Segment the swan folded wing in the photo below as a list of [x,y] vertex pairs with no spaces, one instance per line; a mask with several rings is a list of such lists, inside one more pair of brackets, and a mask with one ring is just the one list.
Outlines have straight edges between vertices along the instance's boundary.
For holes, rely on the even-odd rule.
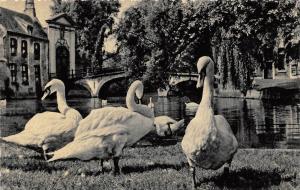
[[134,113],[125,108],[121,107],[107,107],[99,109],[95,110],[92,110],[90,114],[87,117],[80,121],[78,128],[76,132],[75,137],[78,136],[86,131],[89,131],[95,129],[117,124],[122,124],[126,123],[127,120],[133,117]]
[[24,129],[27,130],[41,130],[42,128],[46,128],[52,125],[48,125],[49,122],[59,122],[66,118],[63,114],[55,112],[51,112],[47,111],[48,112],[39,113],[33,116],[26,124]]
[[222,116],[220,115],[216,115],[215,118],[216,127],[218,131],[218,135],[217,138],[220,139],[220,150],[221,154],[223,152],[227,154],[222,156],[225,159],[229,157],[232,157],[237,150],[238,146],[238,143],[234,134],[229,124],[226,119]]
[[176,123],[177,121],[167,116],[158,116],[154,118],[154,124],[157,125],[157,124],[162,125],[166,125],[168,123]]
[[82,120],[82,117],[80,113],[76,110],[72,108],[70,109],[65,113],[66,117],[67,118],[75,121],[76,123],[77,121],[77,125],[80,123],[78,122]]
[[[37,146],[41,146],[46,143],[51,144],[48,142],[54,142],[59,140],[61,142],[69,142],[73,137],[75,133],[76,129],[78,125],[78,121],[75,120],[71,118],[68,118],[63,115],[59,113],[51,112],[43,112],[45,113],[38,114],[31,119],[26,125],[26,127],[24,131],[27,135],[29,139],[29,137],[38,139],[39,141],[36,140]],[[54,145],[59,143],[57,143],[53,143],[54,147],[52,148],[57,147]]]
[[64,147],[54,152],[53,154],[54,156],[48,161],[52,161],[62,159],[77,158],[83,160],[89,160],[93,158],[109,158],[114,156],[118,156],[121,154],[122,150],[126,144],[128,136],[126,131],[123,126],[117,125],[116,126],[99,129],[97,129],[87,132]]

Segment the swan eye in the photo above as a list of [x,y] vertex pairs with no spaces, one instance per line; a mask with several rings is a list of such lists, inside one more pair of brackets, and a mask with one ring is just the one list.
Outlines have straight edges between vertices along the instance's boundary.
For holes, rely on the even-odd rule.
[[44,93],[46,93],[50,94],[51,93],[51,89],[50,88],[52,87],[48,86],[50,87],[45,88]]
[[202,80],[206,75],[206,74],[205,70],[201,70],[198,74]]

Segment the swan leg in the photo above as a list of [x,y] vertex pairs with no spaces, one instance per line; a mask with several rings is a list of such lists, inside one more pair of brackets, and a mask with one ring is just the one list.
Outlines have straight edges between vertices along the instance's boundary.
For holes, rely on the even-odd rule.
[[47,153],[45,149],[43,149],[43,156],[46,162],[48,160]]
[[196,188],[196,172],[195,167],[191,166],[193,167],[190,167],[190,170],[192,174],[193,183],[193,187]]
[[120,174],[119,161],[120,158],[118,157],[114,157],[113,159],[114,167],[112,173],[114,175],[119,175]]
[[100,159],[100,173],[103,174],[104,174],[104,169],[103,165],[104,161],[103,159]]
[[224,173],[225,175],[229,174],[229,168],[231,167],[232,157],[226,164],[224,168],[223,174]]

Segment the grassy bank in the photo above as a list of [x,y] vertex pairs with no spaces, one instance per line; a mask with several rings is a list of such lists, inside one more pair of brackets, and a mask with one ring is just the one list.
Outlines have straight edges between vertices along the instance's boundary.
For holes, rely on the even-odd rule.
[[[53,163],[47,163],[36,153],[30,150],[0,143],[1,157],[0,165],[1,179],[1,189],[90,189],[177,189],[192,189],[192,182],[187,163],[179,144],[168,146],[155,146],[128,148],[124,150],[124,155],[120,161],[122,172],[120,176],[115,177],[108,174],[111,169],[109,162],[105,162],[105,174],[99,174],[99,161],[94,160],[89,162],[75,161],[61,161]],[[197,171],[198,181],[202,182],[197,189],[295,189],[300,188],[300,150],[262,150],[240,149],[234,158],[231,170],[229,175],[225,176],[222,168],[216,171],[211,171],[199,169]]]

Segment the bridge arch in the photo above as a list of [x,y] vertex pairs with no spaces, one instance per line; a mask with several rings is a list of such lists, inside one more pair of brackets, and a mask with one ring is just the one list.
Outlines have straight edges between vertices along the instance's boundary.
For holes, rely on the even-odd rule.
[[127,77],[126,76],[125,72],[120,72],[116,73],[112,73],[109,75],[97,76],[99,77],[93,78],[87,78],[81,79],[76,81],[75,84],[81,85],[87,89],[90,93],[92,98],[93,97],[97,97],[99,96],[99,92],[101,88],[102,88],[104,84],[112,80],[119,79]]
[[198,74],[192,73],[176,73],[178,74],[174,74],[170,76],[169,83],[170,86],[175,86],[180,83],[182,82],[189,81],[197,81],[198,78]]

